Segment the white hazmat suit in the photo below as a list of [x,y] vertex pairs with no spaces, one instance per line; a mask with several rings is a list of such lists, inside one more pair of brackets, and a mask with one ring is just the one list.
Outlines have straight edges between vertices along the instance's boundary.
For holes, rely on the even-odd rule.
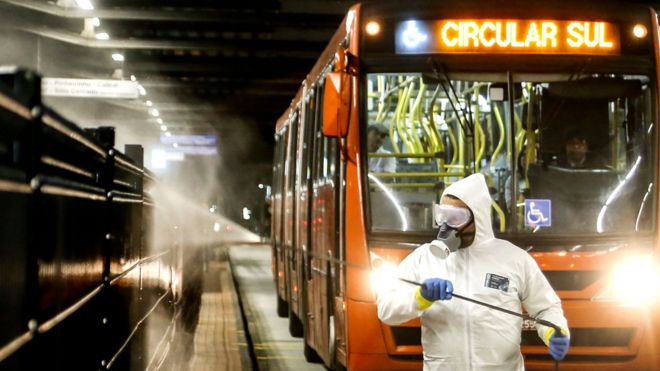
[[[494,237],[491,221],[491,199],[483,174],[474,174],[449,186],[443,194],[455,196],[464,202],[473,212],[476,230],[474,242],[466,248],[462,248],[443,259],[434,256],[429,249],[429,244],[421,245],[402,261],[398,268],[399,277],[420,282],[430,278],[440,278],[450,280],[456,293],[513,311],[521,312],[521,304],[531,316],[549,321],[568,331],[560,300],[531,256],[525,251],[508,242]],[[446,301],[426,302],[419,299],[415,286],[400,282],[388,288],[380,289],[377,294],[378,316],[385,324],[396,325],[421,316],[422,344],[424,352],[424,370],[524,370],[524,364],[520,349],[522,319],[475,304],[454,298]],[[547,343],[551,333],[545,326],[537,325],[538,334]]]

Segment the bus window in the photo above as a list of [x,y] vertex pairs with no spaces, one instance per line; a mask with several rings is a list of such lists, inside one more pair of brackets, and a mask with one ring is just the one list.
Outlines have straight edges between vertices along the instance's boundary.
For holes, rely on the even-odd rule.
[[364,165],[368,172],[371,231],[432,231],[431,204],[437,201],[446,186],[471,173],[480,172],[485,175],[493,198],[493,228],[496,233],[544,233],[553,234],[626,233],[651,230],[655,222],[655,128],[652,122],[654,94],[648,76],[626,75],[591,75],[585,78],[568,77],[564,74],[513,74],[513,91],[508,91],[507,74],[453,74],[447,77],[451,83],[425,84],[421,74],[387,74],[367,75],[367,121],[363,138],[368,155]]
[[507,104],[498,96],[491,98],[489,88],[494,82],[485,77],[492,78],[493,74],[486,76],[472,75],[451,81],[451,86],[447,84],[426,85],[421,74],[389,74],[369,74],[367,80],[367,124],[364,138],[367,154],[366,166],[368,170],[371,230],[429,231],[434,229],[431,213],[431,204],[438,201],[445,187],[472,172],[479,171],[484,173],[494,194],[496,215],[493,219],[496,229],[505,227],[505,218],[501,210],[506,208],[504,199],[506,179],[511,174],[510,165],[511,151]]
[[[534,130],[521,147],[518,196],[520,218],[516,229],[520,232],[563,234],[606,233],[616,234],[651,231],[655,218],[654,206],[655,152],[655,129],[652,122],[650,78],[643,76],[604,77],[593,76],[588,78],[569,81],[539,81],[526,83],[535,103],[529,107],[528,116],[534,121],[530,127]],[[548,214],[545,222],[531,215],[530,204],[527,200],[544,200]]]

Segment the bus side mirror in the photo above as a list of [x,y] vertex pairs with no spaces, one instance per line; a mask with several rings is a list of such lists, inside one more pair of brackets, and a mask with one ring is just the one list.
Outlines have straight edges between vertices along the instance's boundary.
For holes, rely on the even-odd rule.
[[349,111],[351,83],[350,75],[346,72],[341,71],[339,72],[331,72],[326,75],[323,102],[323,134],[328,137],[343,137],[347,134],[349,118],[348,115]]

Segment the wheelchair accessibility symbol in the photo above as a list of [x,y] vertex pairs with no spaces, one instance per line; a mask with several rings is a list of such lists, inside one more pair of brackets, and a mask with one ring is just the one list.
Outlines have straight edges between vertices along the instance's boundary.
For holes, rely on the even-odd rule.
[[524,210],[525,216],[525,224],[532,227],[550,227],[552,223],[551,222],[551,200],[545,199],[526,199],[525,202],[525,206]]

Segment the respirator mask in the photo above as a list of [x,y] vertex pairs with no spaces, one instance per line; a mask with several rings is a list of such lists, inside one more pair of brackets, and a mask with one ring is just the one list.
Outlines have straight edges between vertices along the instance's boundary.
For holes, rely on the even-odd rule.
[[455,206],[440,204],[433,204],[433,213],[435,224],[439,226],[437,237],[430,245],[430,249],[433,254],[438,257],[444,259],[451,253],[457,251],[461,244],[460,232],[472,221],[472,214],[469,209]]

